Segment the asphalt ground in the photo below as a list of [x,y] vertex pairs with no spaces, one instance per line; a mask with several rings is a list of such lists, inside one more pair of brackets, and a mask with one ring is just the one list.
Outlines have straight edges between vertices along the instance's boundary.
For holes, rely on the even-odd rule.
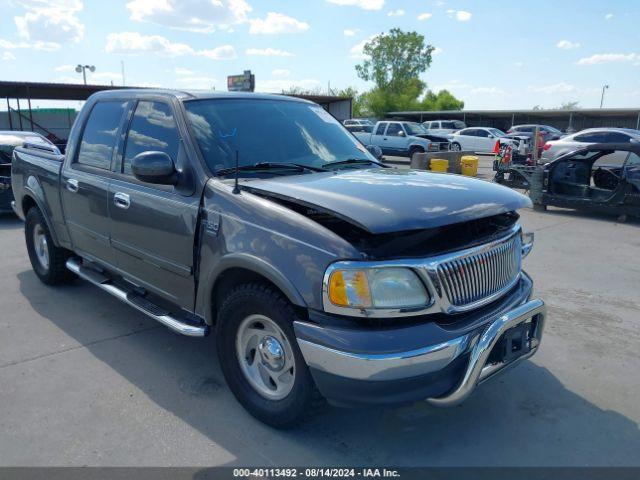
[[[346,410],[328,407],[292,431],[276,431],[258,422],[243,410],[227,387],[216,360],[214,338],[196,339],[178,336],[82,280],[56,289],[40,283],[31,269],[24,244],[22,223],[13,216],[0,217],[0,466],[200,466],[229,465],[281,466],[285,465],[506,466],[640,466],[640,332],[640,222],[616,223],[615,218],[550,208],[549,212],[522,211],[522,224],[537,235],[535,248],[523,264],[536,283],[536,294],[548,303],[548,322],[540,351],[530,360],[479,387],[462,406],[443,410],[420,403],[399,408]],[[487,166],[484,158],[480,169],[481,177]]]

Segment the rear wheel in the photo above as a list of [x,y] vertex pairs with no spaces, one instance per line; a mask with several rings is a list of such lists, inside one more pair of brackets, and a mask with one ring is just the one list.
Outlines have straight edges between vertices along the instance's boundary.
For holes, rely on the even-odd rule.
[[317,401],[319,395],[296,341],[293,329],[293,322],[296,318],[293,308],[281,294],[268,286],[256,283],[241,285],[232,290],[223,301],[217,316],[219,322],[216,337],[219,360],[228,385],[240,403],[255,417],[265,423],[278,428],[285,428],[293,425],[307,415]]
[[29,257],[34,271],[40,280],[46,284],[51,285],[66,283],[74,279],[75,275],[66,268],[65,264],[67,260],[71,255],[71,252],[65,249],[57,247],[53,242],[49,229],[41,213],[37,207],[32,207],[27,213],[25,221],[25,238]]

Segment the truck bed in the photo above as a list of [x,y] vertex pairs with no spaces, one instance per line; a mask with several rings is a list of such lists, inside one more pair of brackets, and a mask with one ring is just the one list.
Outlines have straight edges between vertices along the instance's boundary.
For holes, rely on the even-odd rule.
[[36,146],[28,144],[22,147],[16,147],[13,154],[11,177],[13,194],[16,201],[15,211],[23,220],[31,203],[36,203],[45,214],[50,222],[50,226],[55,239],[66,238],[66,229],[61,205],[60,190],[60,174],[64,159],[64,155],[51,153]]

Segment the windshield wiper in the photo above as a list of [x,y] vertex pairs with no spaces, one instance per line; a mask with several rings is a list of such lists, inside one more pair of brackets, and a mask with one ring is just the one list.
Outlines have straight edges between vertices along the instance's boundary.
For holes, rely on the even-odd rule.
[[[319,172],[326,171],[324,168],[295,163],[275,162],[258,162],[258,163],[247,165],[242,165],[237,168],[240,171],[251,171],[274,170],[294,170],[300,172],[308,171]],[[221,176],[231,174],[236,171],[236,167],[230,167],[226,168],[220,169],[215,172],[216,176]]]
[[384,167],[385,165],[377,161],[369,159],[363,158],[352,158],[344,160],[331,162],[329,162],[324,164],[324,168],[330,168],[334,166],[347,165],[370,164],[378,165]]

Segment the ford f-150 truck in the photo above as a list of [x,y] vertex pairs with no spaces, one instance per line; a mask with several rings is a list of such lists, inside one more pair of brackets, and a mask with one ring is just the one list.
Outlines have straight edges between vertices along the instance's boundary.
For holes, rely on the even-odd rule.
[[440,136],[432,134],[425,129],[421,124],[413,122],[393,121],[382,121],[376,123],[371,133],[363,132],[354,132],[353,135],[357,138],[365,145],[374,145],[380,147],[384,155],[402,156],[412,158],[414,153],[422,153],[430,151],[445,151],[450,149],[450,140],[444,136]]
[[177,332],[196,337],[215,332],[219,362],[230,389],[249,412],[270,425],[283,428],[296,422],[324,397],[335,405],[394,404],[421,401],[440,406],[454,405],[465,399],[479,383],[533,355],[538,350],[545,320],[544,302],[532,298],[532,281],[521,269],[522,259],[532,248],[533,236],[522,232],[516,210],[530,206],[529,198],[504,187],[460,176],[389,168],[379,163],[346,129],[317,104],[284,96],[241,93],[192,93],[148,89],[98,92],[89,98],[73,126],[65,156],[27,146],[15,148],[11,171],[16,213],[25,220],[26,247],[35,273],[45,284],[61,284],[80,277]]

